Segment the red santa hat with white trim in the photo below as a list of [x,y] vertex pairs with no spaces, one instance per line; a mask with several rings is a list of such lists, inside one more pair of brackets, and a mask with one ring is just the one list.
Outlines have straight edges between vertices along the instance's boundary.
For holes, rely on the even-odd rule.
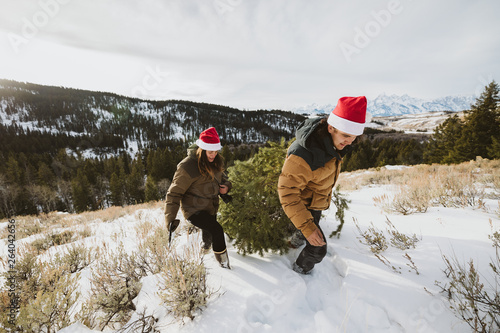
[[219,136],[214,127],[210,127],[210,128],[202,132],[201,133],[198,140],[196,141],[196,145],[204,150],[211,151],[217,151],[222,149],[222,147],[220,141]]
[[363,133],[365,125],[371,121],[371,115],[366,111],[367,107],[367,101],[365,96],[358,97],[343,97],[339,99],[338,103],[328,118],[328,124],[329,124],[339,130],[348,134],[357,136]]

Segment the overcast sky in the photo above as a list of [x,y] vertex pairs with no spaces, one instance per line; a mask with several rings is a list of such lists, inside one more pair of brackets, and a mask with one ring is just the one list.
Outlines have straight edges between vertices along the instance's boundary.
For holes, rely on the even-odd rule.
[[178,99],[212,103],[247,109],[287,109],[312,104],[335,104],[339,97],[365,95],[370,99],[382,93],[427,98],[477,94],[491,80],[500,81],[500,0],[361,0],[357,1],[295,0],[0,0],[0,78],[44,84],[110,92],[150,99]]

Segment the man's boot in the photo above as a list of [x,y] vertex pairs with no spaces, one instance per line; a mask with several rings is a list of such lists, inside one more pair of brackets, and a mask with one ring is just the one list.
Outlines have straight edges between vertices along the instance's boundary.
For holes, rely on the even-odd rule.
[[221,267],[231,269],[229,262],[228,253],[227,255],[227,250],[225,250],[221,253],[216,253],[214,252],[216,260],[218,261]]

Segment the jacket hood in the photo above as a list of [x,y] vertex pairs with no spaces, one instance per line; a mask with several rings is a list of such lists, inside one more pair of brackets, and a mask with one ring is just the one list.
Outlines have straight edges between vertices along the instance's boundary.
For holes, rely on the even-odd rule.
[[306,148],[306,141],[318,126],[322,118],[320,117],[316,117],[318,118],[309,118],[302,122],[299,126],[296,131],[296,140],[299,145],[305,148]]
[[193,157],[195,158],[196,157],[196,153],[199,147],[195,144],[191,144],[187,149],[187,156],[193,158]]
[[333,158],[336,158],[341,161],[347,150],[339,151],[334,147],[330,138],[326,136],[322,137],[313,134],[323,118],[321,117],[307,119],[299,125],[296,131],[296,141],[292,143],[287,154],[294,154],[300,156],[305,159],[310,166],[312,170],[322,167],[326,162]]

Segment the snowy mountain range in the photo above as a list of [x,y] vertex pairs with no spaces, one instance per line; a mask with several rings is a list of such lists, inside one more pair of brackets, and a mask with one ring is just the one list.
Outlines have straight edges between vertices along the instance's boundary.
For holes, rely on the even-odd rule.
[[[406,94],[401,96],[381,94],[374,99],[368,99],[368,111],[374,116],[382,117],[424,113],[439,111],[462,111],[470,109],[470,105],[477,99],[474,95],[466,96],[448,96],[430,100],[412,97]],[[320,105],[316,104],[312,104],[307,106],[292,109],[293,112],[304,114],[318,114],[329,113],[336,106],[333,104]]]

